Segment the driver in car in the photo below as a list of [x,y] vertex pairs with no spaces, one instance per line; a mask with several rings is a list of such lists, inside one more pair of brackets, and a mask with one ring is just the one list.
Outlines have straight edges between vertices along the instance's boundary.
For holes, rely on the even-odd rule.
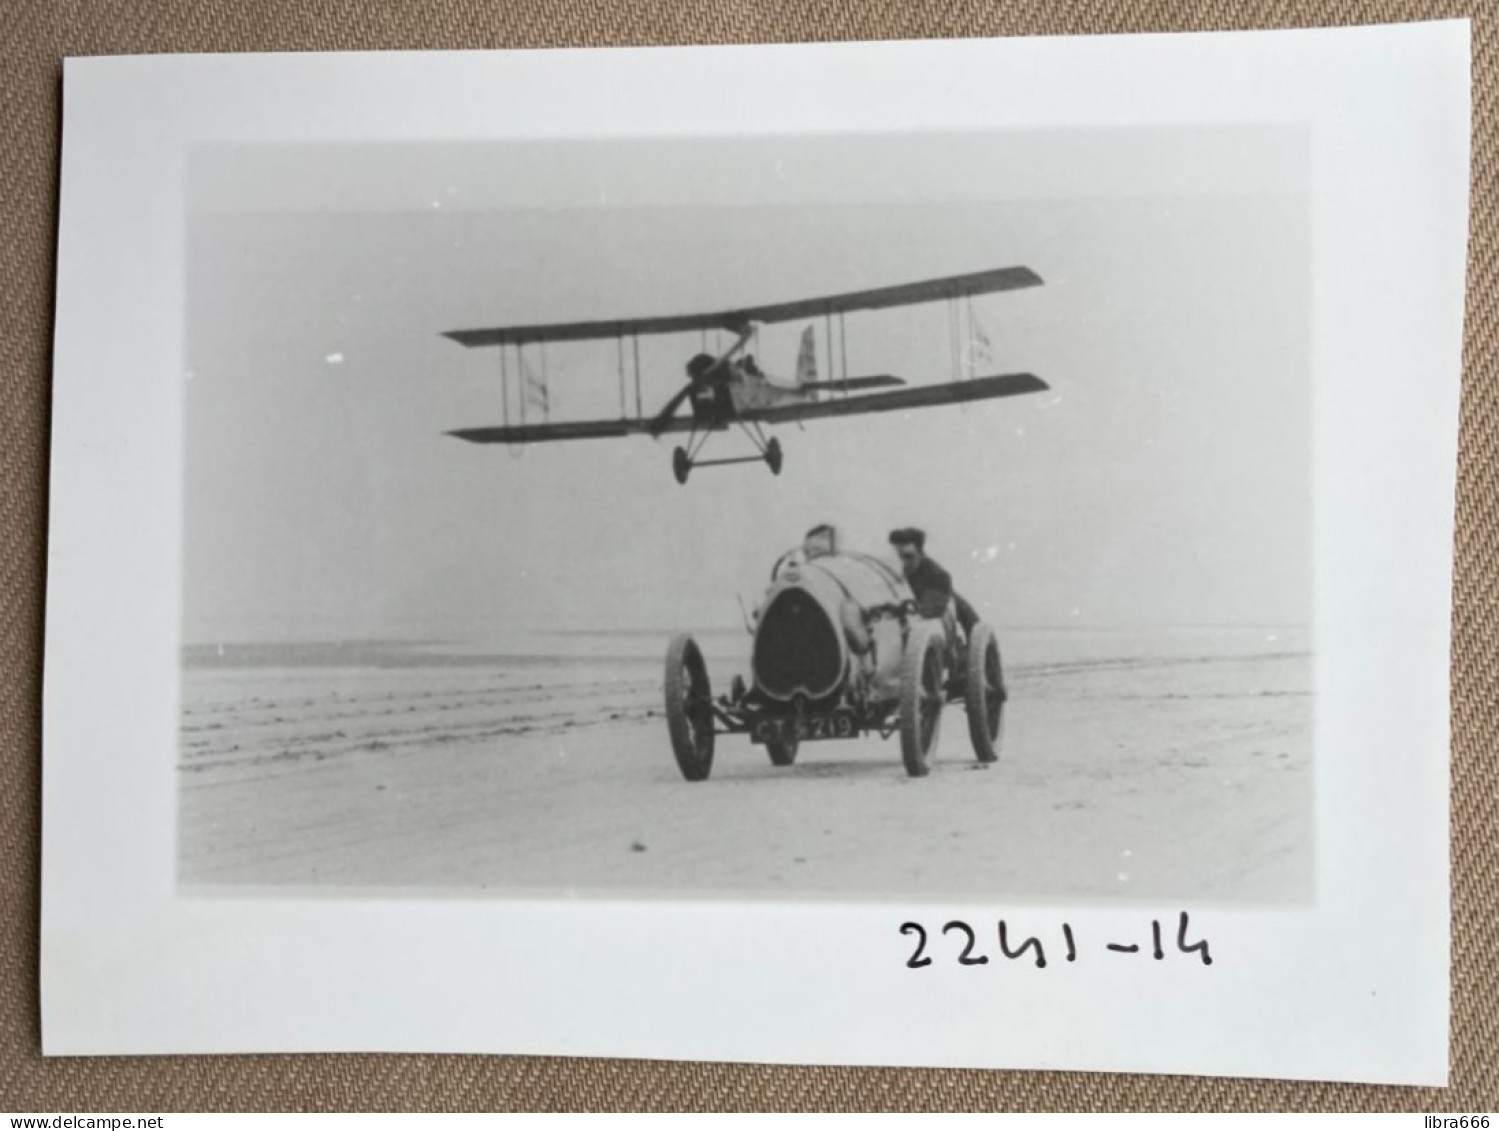
[[830,524],[823,523],[815,526],[808,530],[803,541],[803,553],[805,561],[810,561],[820,557],[836,554],[838,550],[838,541],[836,529]]

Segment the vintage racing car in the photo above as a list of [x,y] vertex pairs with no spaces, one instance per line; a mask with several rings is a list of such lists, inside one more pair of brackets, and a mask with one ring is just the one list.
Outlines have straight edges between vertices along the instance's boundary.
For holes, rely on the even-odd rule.
[[997,760],[1006,694],[1000,652],[994,630],[980,621],[966,640],[951,612],[941,620],[921,618],[902,574],[876,557],[852,553],[830,553],[808,558],[799,548],[781,556],[772,571],[770,586],[754,618],[750,681],[736,675],[727,694],[714,698],[703,653],[691,634],[679,634],[669,644],[665,677],[665,706],[671,745],[681,773],[689,781],[705,781],[712,771],[716,735],[744,733],[778,766],[792,766],[803,741],[899,735],[905,772],[916,778],[928,774],[945,704],[963,702],[973,751],[981,763]]

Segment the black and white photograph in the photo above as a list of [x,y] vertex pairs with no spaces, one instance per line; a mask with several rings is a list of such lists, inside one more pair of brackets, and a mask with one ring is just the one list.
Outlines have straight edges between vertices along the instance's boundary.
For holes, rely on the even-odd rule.
[[345,1052],[521,1054],[759,1063],[1056,1069],[1440,1084],[1448,1068],[1448,765],[1452,568],[1468,173],[1467,26],[1442,23],[1346,31],[625,49],[133,57],[71,61],[65,75],[43,702],[42,1016],[47,1055]]
[[187,888],[319,887],[848,896],[1035,896],[1299,903],[1313,894],[1309,206],[1306,132],[1286,125],[1213,129],[1050,131],[921,136],[196,149],[188,159],[179,882]]

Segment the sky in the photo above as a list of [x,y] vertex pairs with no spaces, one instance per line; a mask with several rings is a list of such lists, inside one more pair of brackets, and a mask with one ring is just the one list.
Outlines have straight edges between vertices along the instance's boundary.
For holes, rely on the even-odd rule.
[[[190,643],[346,638],[484,640],[514,629],[661,629],[733,625],[764,588],[770,563],[815,522],[836,523],[849,546],[883,553],[889,528],[914,524],[986,619],[1019,627],[1303,626],[1311,620],[1310,250],[1305,136],[1284,127],[1165,131],[1037,131],[1006,134],[213,148],[190,162],[186,265],[184,637]],[[1044,286],[974,300],[975,317],[993,346],[983,373],[1034,372],[1051,390],[1026,397],[778,428],[786,465],[778,478],[761,465],[699,470],[683,488],[670,475],[671,437],[507,447],[464,444],[445,430],[501,422],[498,355],[440,337],[451,328],[719,310],[1018,264],[1035,269]],[[953,379],[947,309],[943,305],[847,317],[849,374],[892,373],[919,384]],[[555,345],[545,357],[553,420],[619,414],[615,344]],[[690,335],[641,340],[645,409],[664,403],[702,339]],[[764,366],[790,371],[801,324],[766,330],[757,354]],[[704,454],[742,454],[743,437],[723,435]]]

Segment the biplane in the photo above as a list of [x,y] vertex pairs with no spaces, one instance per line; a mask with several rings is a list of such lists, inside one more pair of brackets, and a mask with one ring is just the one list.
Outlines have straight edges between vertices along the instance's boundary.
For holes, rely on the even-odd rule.
[[[1015,266],[822,297],[712,313],[456,330],[443,335],[467,348],[499,348],[505,419],[501,425],[459,429],[448,434],[469,442],[523,444],[686,432],[687,442],[673,451],[675,480],[685,485],[693,468],[764,461],[777,476],[783,465],[782,445],[767,430],[775,425],[834,417],[948,405],[1043,391],[1049,386],[1031,373],[976,376],[975,356],[960,346],[966,312],[969,335],[976,333],[972,304],[973,297],[1039,285],[1042,279],[1027,267]],[[954,376],[945,383],[913,385],[894,375],[848,376],[844,319],[849,313],[915,306],[947,301]],[[552,422],[549,418],[545,349],[548,343],[599,341],[615,341],[620,401],[619,417]],[[647,413],[641,391],[640,336],[701,333],[704,349],[686,362],[686,382],[657,411]],[[793,373],[779,377],[764,370],[749,349],[762,325],[807,321]],[[757,454],[702,459],[703,448],[713,435],[736,427],[748,437]],[[823,322],[828,368],[839,372],[820,380],[816,362],[816,322]],[[708,332],[733,334],[733,343],[720,353],[706,352]],[[522,385],[512,420],[510,385],[512,369]],[[528,407],[544,419],[526,419]],[[540,351],[539,363],[527,353],[530,348]],[[678,416],[684,403],[691,408],[686,418]]]

